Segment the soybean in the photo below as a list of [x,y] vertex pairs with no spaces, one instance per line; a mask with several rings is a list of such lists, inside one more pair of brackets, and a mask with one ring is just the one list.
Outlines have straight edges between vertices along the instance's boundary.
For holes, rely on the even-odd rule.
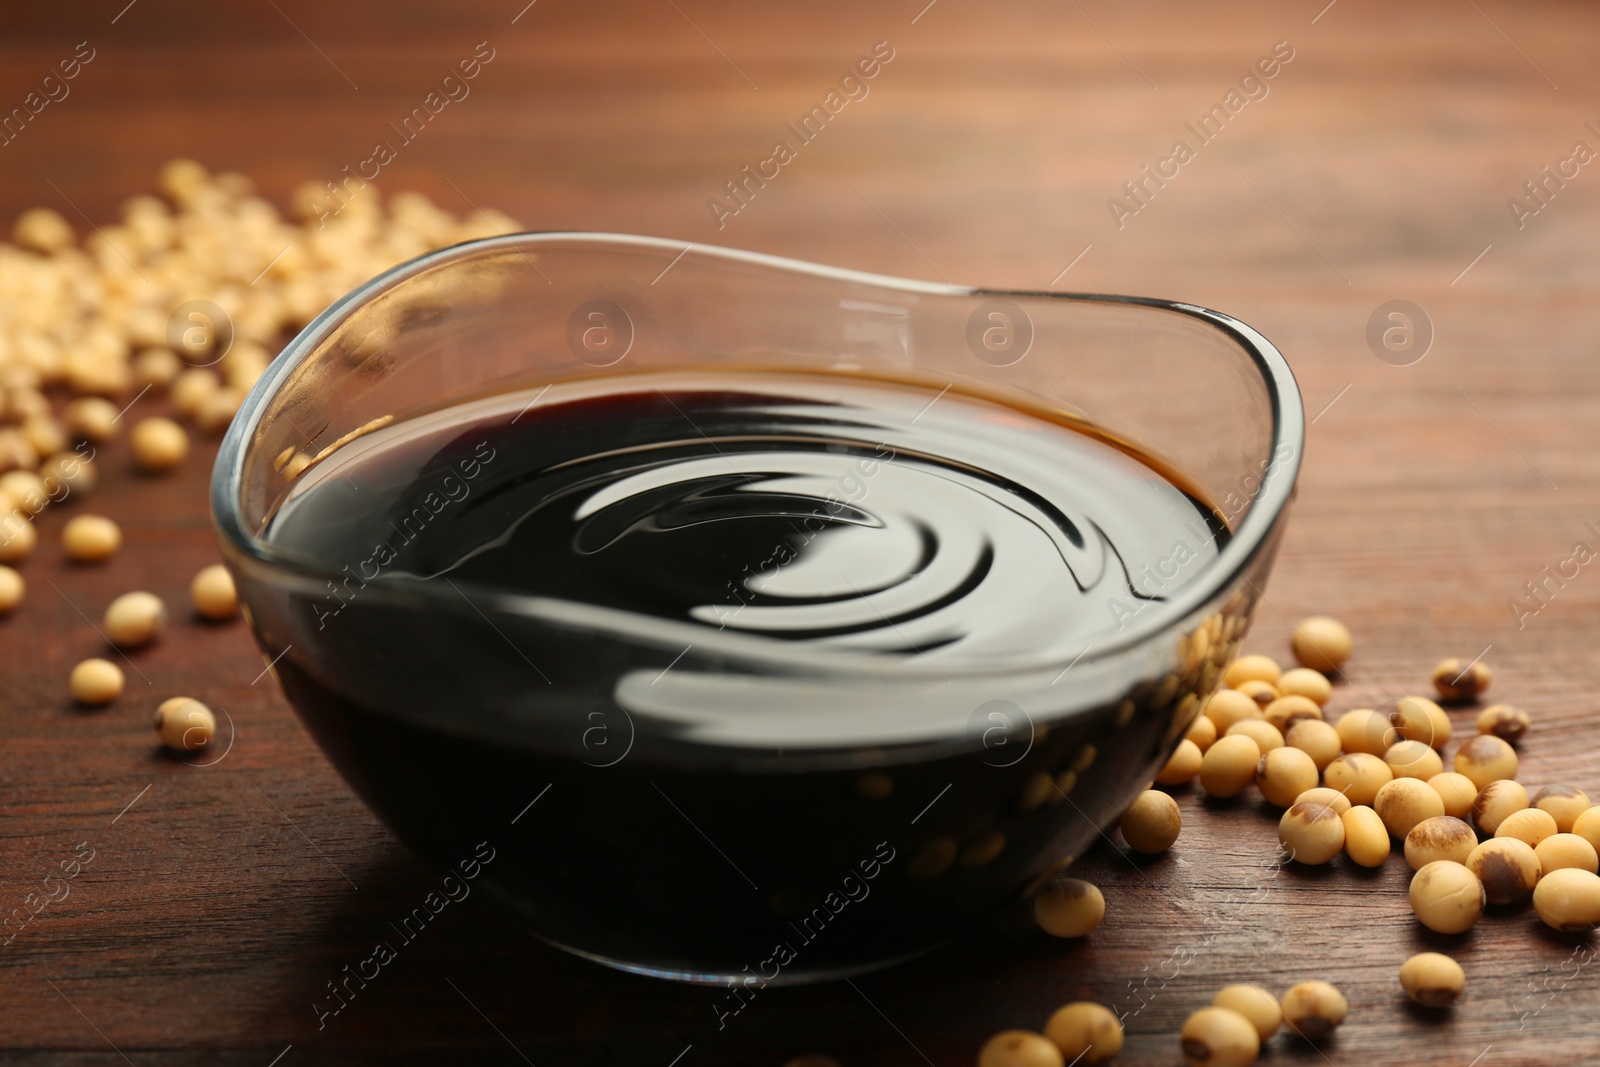
[[153,725],[162,742],[168,747],[180,751],[192,751],[203,747],[211,741],[215,732],[215,718],[209,708],[199,701],[186,697],[175,697],[161,703],[154,716]]
[[1373,809],[1366,806],[1354,806],[1342,815],[1345,831],[1345,851],[1352,861],[1363,867],[1372,868],[1380,866],[1388,857],[1391,850],[1390,837],[1386,827]]
[[67,556],[75,563],[94,563],[103,562],[113,556],[120,546],[122,539],[120,528],[112,519],[95,515],[79,515],[68,521],[62,531],[62,542]]
[[1240,721],[1263,718],[1263,712],[1260,706],[1251,698],[1235,689],[1221,689],[1207,701],[1202,714],[1212,721],[1218,734],[1226,734],[1227,730]]
[[1043,1035],[1023,1030],[1007,1030],[992,1036],[981,1048],[978,1059],[978,1067],[1064,1067],[1064,1060],[1058,1048]]
[[238,600],[232,576],[226,567],[220,564],[214,564],[204,568],[195,575],[190,585],[190,598],[196,613],[207,620],[220,621],[232,618],[238,611]]
[[1282,998],[1281,1009],[1285,1024],[1294,1032],[1311,1041],[1321,1040],[1333,1032],[1344,1020],[1348,1012],[1348,1003],[1342,993],[1332,984],[1322,981],[1306,981],[1291,987]]
[[1480,790],[1474,801],[1471,809],[1474,824],[1481,833],[1493,835],[1507,816],[1528,807],[1528,794],[1521,784],[1509,779],[1493,781]]
[[1344,824],[1340,815],[1331,806],[1313,803],[1297,802],[1284,813],[1279,825],[1279,841],[1290,858],[1298,862],[1311,865],[1326,863],[1333,859],[1345,845]]
[[1455,772],[1443,772],[1427,779],[1427,784],[1438,792],[1445,805],[1445,813],[1456,818],[1464,818],[1469,815],[1478,793],[1476,785],[1467,777]]
[[1394,838],[1403,840],[1415,826],[1425,820],[1444,815],[1443,802],[1435,791],[1424,782],[1413,778],[1399,778],[1388,783],[1378,790],[1372,806]]
[[165,607],[160,598],[150,593],[141,591],[124,594],[113,600],[106,610],[103,620],[103,632],[113,644],[123,648],[134,648],[148,644],[157,637],[165,618]]
[[1125,840],[1133,850],[1147,854],[1155,854],[1166,850],[1175,842],[1181,828],[1181,815],[1176,801],[1166,793],[1155,790],[1145,790],[1122,815],[1119,826]]
[[1250,984],[1234,984],[1225,987],[1217,992],[1212,1001],[1214,1006],[1234,1011],[1248,1020],[1256,1030],[1260,1040],[1265,1043],[1280,1027],[1283,1020],[1281,1008],[1278,999],[1261,987]]
[[1471,928],[1481,916],[1486,900],[1484,885],[1466,865],[1447,860],[1439,860],[1426,865],[1416,872],[1410,883],[1409,896],[1414,913],[1424,926],[1439,933],[1456,934]]
[[99,658],[92,658],[78,663],[71,672],[69,685],[72,696],[78,703],[91,706],[104,705],[116,699],[124,687],[124,675],[119,667],[107,660]]
[[1553,785],[1542,788],[1533,796],[1530,806],[1549,812],[1554,818],[1559,832],[1570,832],[1577,818],[1592,806],[1590,800],[1583,791],[1564,785]]
[[1085,936],[1099,925],[1105,915],[1105,901],[1102,893],[1094,884],[1078,879],[1061,879],[1047,885],[1034,899],[1034,913],[1037,924],[1048,933],[1061,938],[1075,938]]
[[1283,808],[1292,807],[1300,795],[1318,786],[1318,770],[1311,756],[1297,748],[1281,747],[1264,753],[1257,766],[1256,783],[1263,797],[1270,803]]
[[1469,856],[1466,865],[1484,886],[1487,902],[1498,905],[1522,903],[1530,898],[1541,875],[1540,863],[1534,850],[1523,841],[1513,838],[1493,838],[1479,844]]
[[1201,785],[1209,795],[1221,797],[1233,797],[1245,790],[1255,779],[1255,771],[1261,757],[1261,751],[1256,741],[1249,737],[1237,734],[1220,738],[1204,755],[1200,772]]
[[1412,778],[1426,781],[1443,771],[1442,759],[1434,749],[1421,740],[1403,740],[1390,747],[1382,757],[1396,778]]
[[1326,705],[1332,694],[1332,686],[1326,676],[1316,670],[1300,667],[1283,672],[1276,685],[1282,697],[1299,696],[1309,698],[1319,705]]
[[1364,753],[1348,753],[1329,764],[1324,771],[1324,781],[1327,786],[1344,793],[1353,805],[1373,805],[1379,790],[1393,780],[1393,772],[1385,762],[1376,756]]
[[1509,743],[1494,735],[1479,735],[1464,743],[1454,757],[1455,770],[1469,778],[1482,790],[1494,781],[1514,779],[1518,768],[1518,759],[1515,751]]
[[1258,1031],[1249,1019],[1233,1010],[1214,1006],[1201,1009],[1190,1015],[1183,1025],[1180,1036],[1185,1063],[1193,1067],[1250,1067],[1260,1055],[1260,1039]]
[[1253,680],[1275,685],[1282,673],[1281,668],[1272,658],[1264,655],[1245,655],[1234,661],[1228,668],[1224,676],[1224,681],[1227,686],[1236,688],[1242,683]]
[[1527,712],[1510,705],[1498,704],[1484,709],[1478,717],[1477,726],[1480,734],[1492,735],[1514,744],[1524,736],[1531,726],[1531,718]]
[[1104,1006],[1091,1002],[1073,1002],[1054,1012],[1048,1020],[1043,1034],[1056,1046],[1066,1061],[1075,1064],[1098,1064],[1113,1059],[1121,1049],[1124,1041],[1123,1028],[1116,1015]]
[[1345,753],[1350,754],[1356,753],[1367,754],[1381,757],[1398,738],[1398,734],[1392,726],[1389,717],[1373,709],[1362,708],[1349,711],[1340,717],[1335,725]]
[[1226,736],[1246,736],[1255,741],[1263,753],[1284,747],[1284,739],[1279,730],[1263,719],[1246,719],[1231,726],[1226,732]]
[[1474,700],[1491,685],[1492,673],[1488,666],[1479,659],[1466,664],[1458,658],[1453,657],[1440,661],[1435,667],[1432,678],[1435,687],[1442,699],[1453,702],[1468,702]]
[[1434,749],[1440,749],[1450,740],[1453,730],[1448,716],[1438,704],[1428,698],[1409,696],[1398,701],[1390,715],[1390,722],[1395,728],[1400,738],[1421,742]]
[[1399,973],[1400,982],[1407,996],[1416,1003],[1431,1008],[1447,1008],[1459,998],[1465,987],[1465,975],[1459,964],[1448,956],[1438,953],[1426,952],[1413,955],[1403,964]]
[[1445,815],[1427,819],[1416,825],[1405,837],[1404,849],[1406,860],[1415,872],[1435,860],[1450,860],[1464,865],[1478,843],[1477,836],[1469,825],[1460,819]]
[[1342,753],[1341,742],[1334,726],[1322,720],[1302,720],[1290,727],[1284,738],[1286,746],[1304,751],[1310,756],[1319,772],[1323,770]]
[[9,614],[17,608],[25,597],[26,583],[17,571],[8,566],[0,565],[0,617]]
[[1567,869],[1579,869],[1595,873],[1600,870],[1600,854],[1584,837],[1571,833],[1558,833],[1547,838],[1534,847],[1540,866],[1541,878],[1556,870]]
[[1338,620],[1325,616],[1313,616],[1303,620],[1295,627],[1291,640],[1291,647],[1296,660],[1303,666],[1327,675],[1336,672],[1348,659],[1352,650],[1352,639],[1349,629]]
[[1494,837],[1509,837],[1518,839],[1535,848],[1542,841],[1556,834],[1558,830],[1555,820],[1548,812],[1535,808],[1527,808],[1510,813],[1502,820],[1494,832]]
[[1600,926],[1600,876],[1585,870],[1568,868],[1554,871],[1540,880],[1533,894],[1534,906],[1541,920],[1554,929],[1566,932],[1587,932]]

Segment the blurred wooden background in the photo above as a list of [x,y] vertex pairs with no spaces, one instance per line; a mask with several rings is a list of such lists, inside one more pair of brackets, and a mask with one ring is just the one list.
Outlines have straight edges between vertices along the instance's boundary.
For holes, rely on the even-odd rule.
[[[1265,4],[974,3],[964,0],[744,5],[697,0],[317,4],[278,0],[205,8],[159,0],[91,2],[0,11],[0,110],[15,106],[83,40],[96,58],[0,152],[0,218],[39,203],[104,222],[173,155],[248,173],[280,204],[295,185],[352,167],[480,41],[495,50],[479,77],[381,172],[381,191],[421,190],[458,214],[472,203],[504,209],[533,229],[606,229],[720,243],[867,270],[988,285],[1140,293],[1212,305],[1261,328],[1291,359],[1314,422],[1297,506],[1252,646],[1284,655],[1288,619],[1319,610],[1349,621],[1359,646],[1336,710],[1422,690],[1435,658],[1488,651],[1496,697],[1532,711],[1522,780],[1600,789],[1600,579],[1585,569],[1521,627],[1510,602],[1599,525],[1600,163],[1579,168],[1520,229],[1506,201],[1584,142],[1600,151],[1599,12],[1586,3],[1299,1]],[[244,628],[180,624],[137,661],[152,693],[191,692],[229,710],[238,735],[226,760],[201,770],[154,751],[141,679],[108,711],[75,711],[65,696],[67,670],[100,645],[72,605],[96,615],[113,593],[144,586],[180,603],[189,575],[215,556],[204,505],[210,450],[199,449],[179,480],[137,485],[114,447],[94,509],[123,522],[128,544],[110,570],[70,569],[54,540],[65,514],[45,514],[26,608],[0,624],[0,911],[12,909],[83,840],[96,856],[60,901],[0,951],[0,1062],[20,1064],[438,1062],[641,1065],[773,1064],[813,1051],[856,1065],[967,1064],[994,1029],[1039,1025],[1058,1003],[1086,997],[1133,1009],[1123,1063],[1174,1063],[1181,1020],[1226,981],[1336,980],[1352,1002],[1349,1022],[1319,1050],[1274,1039],[1268,1062],[1443,1065],[1600,1062],[1600,969],[1524,911],[1492,916],[1463,939],[1424,936],[1404,904],[1405,867],[1269,872],[1275,821],[1253,803],[1213,805],[1184,794],[1185,832],[1169,856],[1134,862],[1109,847],[1081,864],[1110,902],[1106,924],[1083,946],[1048,942],[1020,911],[932,959],[846,984],[768,993],[719,1033],[709,991],[610,973],[541,946],[479,901],[456,908],[321,1031],[311,1002],[432,884],[433,874],[403,851],[332,773],[276,693]],[[882,40],[895,58],[721,231],[706,203]],[[1282,40],[1294,59],[1119,230],[1107,205]],[[1468,970],[1468,999],[1444,1022],[1403,1003],[1394,973],[1406,954],[1445,943]],[[1432,349],[1410,367],[1379,361],[1364,339],[1373,310],[1395,298],[1416,302],[1432,322]],[[1263,884],[1267,892],[1248,908],[1227,903]]]

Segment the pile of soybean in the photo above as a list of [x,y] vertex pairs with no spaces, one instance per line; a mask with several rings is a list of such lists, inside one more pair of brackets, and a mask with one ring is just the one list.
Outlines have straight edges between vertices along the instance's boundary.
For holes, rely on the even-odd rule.
[[[1431,677],[1437,697],[1403,696],[1388,711],[1360,707],[1329,721],[1324,714],[1338,671],[1352,653],[1351,632],[1339,621],[1320,615],[1295,626],[1291,647],[1299,666],[1286,670],[1264,654],[1235,660],[1152,785],[1179,786],[1196,780],[1209,796],[1235,797],[1254,785],[1267,802],[1282,809],[1278,838],[1285,862],[1326,865],[1342,852],[1361,867],[1379,867],[1398,849],[1413,870],[1408,902],[1419,923],[1443,935],[1461,934],[1478,922],[1487,904],[1532,903],[1539,919],[1555,930],[1581,935],[1600,926],[1600,811],[1581,789],[1549,784],[1531,795],[1517,780],[1517,745],[1531,727],[1529,714],[1505,703],[1484,707],[1476,719],[1477,733],[1456,746],[1447,771],[1443,757],[1455,731],[1441,703],[1474,704],[1492,683],[1492,671],[1482,660],[1445,659]],[[1265,1041],[1281,1027],[1309,1041],[1320,1040],[1344,1021],[1348,1004],[1335,986],[1314,980],[1299,983],[1279,998],[1254,985],[1229,986],[1189,1017],[1177,1038],[1185,1062],[1198,1067],[1244,1067],[1255,1062]],[[979,1067],[1058,1067],[1105,1062],[1122,1049],[1123,1035],[1118,1016],[1099,1004],[1075,1003],[1058,1010],[1041,1033],[1015,1029],[995,1035],[979,1051]],[[1100,923],[1107,907],[1100,889],[1080,879],[1060,878],[1034,898],[1035,919],[1046,932],[1065,939],[1087,936]],[[1178,804],[1165,792],[1149,788],[1123,814],[1119,828],[1129,849],[1156,854],[1174,845],[1182,828]],[[1466,973],[1450,955],[1428,952],[1407,958],[1398,970],[1399,989],[1424,1007],[1448,1008],[1465,989]]]
[[[93,495],[105,469],[104,447],[124,435],[134,465],[129,477],[158,478],[180,469],[190,452],[190,432],[220,436],[283,342],[343,294],[392,266],[450,244],[521,230],[518,222],[492,209],[459,220],[417,193],[398,193],[385,204],[370,183],[356,190],[309,182],[293,193],[294,217],[285,219],[242,173],[211,173],[197,161],[178,159],[159,173],[160,196],[138,195],[126,200],[116,221],[84,222],[83,236],[58,210],[30,208],[15,221],[12,244],[0,243],[0,617],[19,611],[28,595],[24,567],[40,546],[35,519],[48,508],[76,507]],[[107,645],[106,655],[77,663],[66,683],[81,706],[102,707],[117,701],[125,687],[121,661],[158,639],[168,620],[165,600],[153,592],[135,589],[109,600],[97,624],[80,605],[73,605]],[[109,566],[122,545],[122,529],[113,516],[79,513],[63,526],[61,553],[74,566]],[[201,701],[179,695],[158,703],[152,718],[157,737],[170,748],[191,752],[212,742],[216,717]],[[226,622],[239,614],[231,576],[221,564],[200,567],[187,592],[198,622]]]

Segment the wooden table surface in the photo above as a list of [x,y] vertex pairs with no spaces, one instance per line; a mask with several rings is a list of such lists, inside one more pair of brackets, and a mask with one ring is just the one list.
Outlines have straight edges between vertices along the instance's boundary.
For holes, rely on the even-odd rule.
[[[1392,5],[1362,0],[1208,4],[893,2],[738,5],[689,0],[314,4],[296,0],[204,7],[158,0],[11,5],[0,16],[0,107],[9,109],[82,40],[97,50],[70,92],[0,150],[0,216],[40,203],[105,221],[173,155],[252,174],[270,197],[354,163],[478,41],[496,50],[474,87],[382,172],[382,190],[421,189],[455,212],[493,204],[533,227],[659,234],[928,279],[1177,297],[1231,312],[1272,337],[1294,365],[1312,422],[1298,501],[1250,648],[1285,655],[1288,619],[1323,611],[1348,620],[1359,646],[1332,709],[1378,704],[1423,687],[1437,657],[1488,653],[1496,698],[1526,706],[1537,724],[1522,748],[1524,783],[1571,782],[1600,796],[1600,578],[1586,567],[1519,619],[1524,584],[1600,537],[1600,249],[1600,165],[1577,166],[1520,225],[1507,201],[1583,143],[1600,150],[1600,14],[1591,5],[1462,0]],[[1492,915],[1462,938],[1428,936],[1405,906],[1406,865],[1277,870],[1273,816],[1256,801],[1220,805],[1180,791],[1185,830],[1169,855],[1136,861],[1110,842],[1079,865],[1108,898],[1106,923],[1083,944],[1052,942],[1020,910],[932,958],[845,984],[768,992],[719,1032],[710,991],[613,973],[542,946],[480,900],[454,908],[322,1030],[311,1004],[433,881],[332,772],[273,686],[244,627],[176,622],[160,645],[136,655],[127,695],[106,711],[75,710],[64,692],[71,664],[103,647],[87,623],[116,592],[145,587],[180,602],[190,574],[217,556],[205,509],[211,444],[170,481],[140,481],[114,446],[91,507],[123,523],[125,550],[104,570],[69,567],[55,538],[68,512],[44,514],[25,608],[0,625],[0,910],[10,911],[83,841],[94,855],[70,889],[0,952],[0,1063],[282,1063],[777,1064],[808,1051],[857,1065],[967,1065],[990,1032],[1041,1023],[1060,1002],[1089,997],[1130,1012],[1123,1064],[1176,1063],[1180,1022],[1226,981],[1334,980],[1350,998],[1349,1022],[1319,1049],[1274,1038],[1263,1062],[1461,1065],[1600,1063],[1600,972],[1593,942],[1550,934],[1527,909]],[[720,231],[706,202],[882,40],[895,55],[858,99]],[[1107,205],[1280,41],[1294,58],[1120,228]],[[179,691],[226,709],[235,733],[225,759],[197,768],[155,750],[147,722],[153,700]],[[1412,1009],[1399,994],[1396,969],[1410,952],[1444,947],[1467,968],[1469,993],[1450,1019]],[[1376,358],[1365,339],[1369,315],[1395,298],[1424,308],[1434,338],[1424,359],[1403,367]]]

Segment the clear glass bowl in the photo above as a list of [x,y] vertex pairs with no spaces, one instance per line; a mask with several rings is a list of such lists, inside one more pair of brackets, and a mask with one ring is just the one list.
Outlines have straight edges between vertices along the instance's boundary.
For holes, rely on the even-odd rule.
[[[251,625],[292,705],[341,774],[409,846],[492,896],[548,942],[615,967],[686,980],[759,984],[846,976],[925,952],[1038,888],[1089,847],[1163,764],[1239,646],[1268,571],[1297,473],[1305,426],[1301,401],[1286,362],[1260,334],[1232,318],[1191,305],[1139,298],[984,290],[869,275],[737,251],[634,236],[549,233],[510,236],[448,248],[396,268],[337,302],[297,337],[256,385],[225,438],[213,477],[213,513]],[[261,535],[298,476],[375,427],[496,393],[619,376],[771,369],[916,381],[1021,408],[1076,415],[1187,475],[1233,531],[1213,562],[1170,595],[1085,647],[940,670],[915,657],[893,660],[477,585],[392,577],[353,582],[348,562],[280,549]],[[696,702],[708,690],[749,695],[749,716],[718,719]]]

